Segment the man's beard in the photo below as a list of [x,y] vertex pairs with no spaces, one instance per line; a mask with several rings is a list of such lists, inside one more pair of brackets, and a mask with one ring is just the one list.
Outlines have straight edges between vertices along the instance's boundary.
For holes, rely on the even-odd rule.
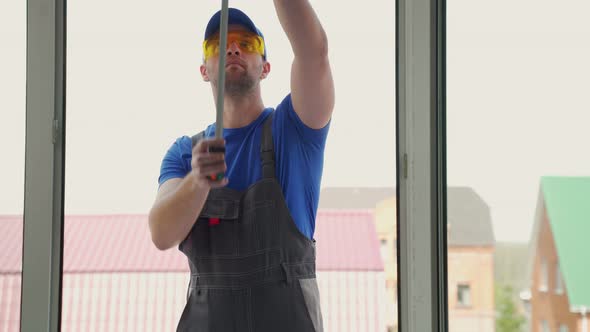
[[256,82],[253,78],[249,76],[247,70],[236,75],[235,73],[230,74],[226,73],[225,89],[225,93],[230,96],[235,97],[242,97],[247,95],[251,93],[254,89]]

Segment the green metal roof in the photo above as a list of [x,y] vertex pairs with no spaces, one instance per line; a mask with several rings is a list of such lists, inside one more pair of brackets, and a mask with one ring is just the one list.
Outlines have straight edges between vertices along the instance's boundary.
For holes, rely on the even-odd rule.
[[560,267],[566,286],[570,302],[570,307],[590,306],[590,177],[543,177],[541,181],[542,190],[544,197],[549,220],[555,241]]

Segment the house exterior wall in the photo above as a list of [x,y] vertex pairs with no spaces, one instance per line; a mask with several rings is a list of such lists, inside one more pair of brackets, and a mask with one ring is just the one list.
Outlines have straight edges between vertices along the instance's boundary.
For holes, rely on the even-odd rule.
[[[377,234],[380,245],[381,254],[384,265],[387,292],[389,300],[393,303],[397,303],[397,250],[396,246],[397,240],[396,223],[397,215],[395,196],[378,203],[375,210],[375,217]],[[397,315],[394,321],[394,326],[397,325]]]
[[[474,331],[487,332],[493,332],[495,328],[494,285],[494,275],[493,271],[494,261],[493,247],[450,247],[448,250],[448,290],[449,312],[449,325],[450,331],[457,332],[470,332]],[[458,287],[460,284],[465,285],[469,285],[470,293],[471,305],[465,306],[458,302]]]
[[328,272],[320,271],[317,276],[320,292],[320,298],[325,332],[387,332],[387,326],[392,324],[393,320],[397,315],[396,308],[388,299],[387,295],[384,291],[385,277],[383,272]]
[[[536,255],[534,259],[533,271],[531,289],[531,317],[530,326],[532,332],[543,332],[541,328],[542,322],[546,320],[550,331],[558,331],[561,324],[568,327],[569,332],[583,331],[577,327],[577,319],[580,314],[574,314],[570,312],[569,303],[565,282],[562,283],[563,292],[560,295],[556,290],[558,256],[552,232],[546,211],[544,211],[542,217],[537,242]],[[547,288],[542,287],[542,262],[545,261],[547,268]]]
[[[175,330],[186,301],[189,274],[181,272],[143,272],[141,273],[65,273],[64,278],[62,300],[62,331],[134,331],[167,332]],[[384,290],[385,279],[383,271],[321,271],[317,273],[325,332],[386,332],[386,325],[397,315]],[[19,274],[0,274],[0,332],[18,332],[20,323],[20,293],[21,279]]]
[[[467,331],[490,332],[495,331],[494,284],[494,250],[492,246],[482,247],[462,247],[450,246],[448,250],[449,294],[449,321],[450,331],[457,332]],[[377,203],[375,213],[376,227],[380,241],[385,240],[385,248],[381,248],[386,254],[382,255],[384,260],[386,281],[390,301],[397,302],[397,268],[396,245],[396,223],[397,217],[395,197]],[[472,305],[468,307],[462,307],[457,304],[457,287],[459,283],[468,283],[471,288]]]
[[[574,330],[570,329],[570,332],[574,332],[578,331],[583,332],[590,331],[590,313],[587,313],[586,316],[586,320],[580,317],[576,319],[576,324],[577,330]],[[586,325],[586,329],[584,329],[584,325]]]
[[20,273],[11,273],[9,274],[0,274],[0,331],[5,332],[18,332],[20,328],[20,323],[21,275]]

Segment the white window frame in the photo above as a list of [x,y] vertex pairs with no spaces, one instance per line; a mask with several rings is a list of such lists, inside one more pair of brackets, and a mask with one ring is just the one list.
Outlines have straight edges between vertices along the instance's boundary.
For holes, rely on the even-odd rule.
[[[421,331],[444,332],[448,330],[447,287],[446,199],[445,54],[446,50],[445,31],[446,0],[396,0],[396,59],[397,197],[398,238],[397,245],[399,283],[398,288],[400,332]],[[66,21],[65,0],[27,0],[27,83],[24,227],[21,314],[21,330],[59,332],[60,321],[63,244],[65,131],[65,69]]]
[[569,330],[568,326],[564,324],[560,324],[559,328],[559,332],[569,332]]

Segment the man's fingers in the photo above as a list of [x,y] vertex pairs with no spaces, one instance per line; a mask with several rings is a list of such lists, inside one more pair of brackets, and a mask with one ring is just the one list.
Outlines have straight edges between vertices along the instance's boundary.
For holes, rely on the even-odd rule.
[[225,153],[225,147],[223,146],[218,146],[212,145],[211,147],[210,145],[207,152],[212,153]]
[[207,183],[210,188],[217,188],[227,185],[228,179],[224,177],[218,181],[217,176],[219,174],[225,174],[227,167],[225,161],[225,143],[224,139],[208,138],[199,141],[199,142],[192,150],[193,157],[191,161],[191,165],[198,179]]
[[221,180],[215,180],[207,179],[211,188],[217,188],[225,186],[228,184],[228,180],[227,177],[225,177]]
[[224,154],[217,153],[213,154],[206,154],[199,153],[201,154],[196,155],[194,159],[195,162],[199,165],[206,165],[215,163],[222,162],[226,159]]
[[225,173],[226,169],[226,167],[224,163],[220,163],[222,164],[215,164],[207,166],[200,166],[199,169],[199,174],[203,176],[216,175],[219,173]]
[[207,153],[212,151],[210,150],[217,150],[218,148],[225,147],[225,140],[223,139],[209,138],[208,139],[204,139],[199,141],[199,142],[193,149],[193,153]]
[[222,156],[208,156],[200,157],[202,156],[197,156],[191,161],[191,165],[193,169],[197,169],[201,170],[205,167],[226,166],[225,163],[225,158]]

